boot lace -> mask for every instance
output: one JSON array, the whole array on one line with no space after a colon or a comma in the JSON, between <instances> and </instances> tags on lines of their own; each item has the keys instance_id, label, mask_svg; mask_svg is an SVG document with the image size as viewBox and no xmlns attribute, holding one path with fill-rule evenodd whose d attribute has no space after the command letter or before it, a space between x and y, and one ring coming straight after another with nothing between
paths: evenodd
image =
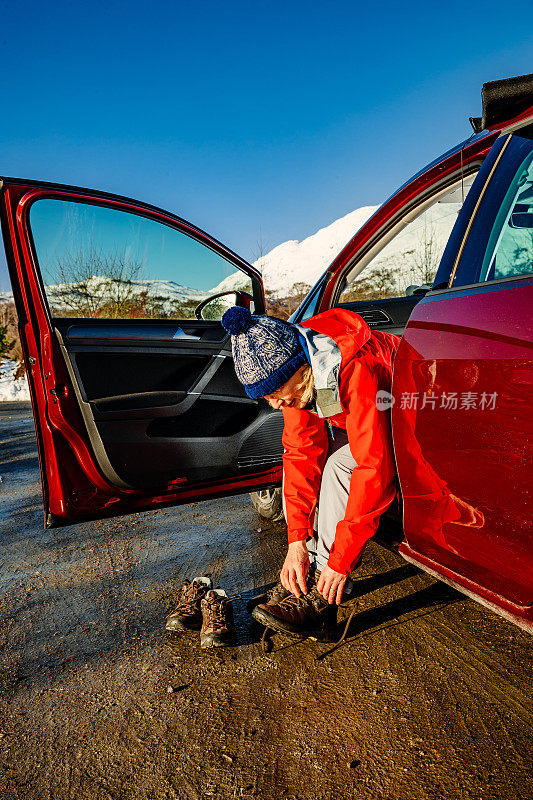
<instances>
[{"instance_id":1,"label":"boot lace","mask_svg":"<svg viewBox=\"0 0 533 800\"><path fill-rule=\"evenodd\" d=\"M307 593L298 597L292 594L280 601L279 606L282 607L288 607L301 608L307 606L312 606L317 611L327 604L324 598L320 594L314 584Z\"/></svg>"},{"instance_id":2,"label":"boot lace","mask_svg":"<svg viewBox=\"0 0 533 800\"><path fill-rule=\"evenodd\" d=\"M205 617L205 623L216 631L227 627L226 607L227 601L221 598L222 599L207 599L203 605L203 610Z\"/></svg>"},{"instance_id":3,"label":"boot lace","mask_svg":"<svg viewBox=\"0 0 533 800\"><path fill-rule=\"evenodd\" d=\"M184 582L180 594L175 611L176 612L184 614L192 614L196 613L198 601L205 595L206 587L201 584L194 582Z\"/></svg>"},{"instance_id":4,"label":"boot lace","mask_svg":"<svg viewBox=\"0 0 533 800\"><path fill-rule=\"evenodd\" d=\"M286 591L281 581L279 581L276 585L271 588L267 593L267 603L269 603L274 596L281 593L281 592Z\"/></svg>"}]
</instances>

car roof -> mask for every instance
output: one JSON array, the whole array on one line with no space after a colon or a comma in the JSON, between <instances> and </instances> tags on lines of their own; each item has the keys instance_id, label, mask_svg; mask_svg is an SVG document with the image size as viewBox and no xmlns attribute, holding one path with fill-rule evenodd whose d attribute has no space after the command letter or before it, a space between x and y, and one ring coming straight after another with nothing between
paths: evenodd
<instances>
[{"instance_id":1,"label":"car roof","mask_svg":"<svg viewBox=\"0 0 533 800\"><path fill-rule=\"evenodd\" d=\"M468 138L446 151L415 173L389 196L381 205L386 203L399 193L407 186L443 161L456 154L466 147L494 134L490 131L484 131L478 134L474 133Z\"/></svg>"}]
</instances>

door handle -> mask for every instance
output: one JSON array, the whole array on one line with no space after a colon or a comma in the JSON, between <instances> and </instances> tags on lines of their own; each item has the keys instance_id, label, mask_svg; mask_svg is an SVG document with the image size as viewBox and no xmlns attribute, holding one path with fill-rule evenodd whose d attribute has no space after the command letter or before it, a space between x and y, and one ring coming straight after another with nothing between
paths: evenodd
<instances>
[{"instance_id":1,"label":"door handle","mask_svg":"<svg viewBox=\"0 0 533 800\"><path fill-rule=\"evenodd\" d=\"M178 328L173 336L173 340L191 340L198 341L202 338L200 336L188 334L185 333L182 328Z\"/></svg>"}]
</instances>

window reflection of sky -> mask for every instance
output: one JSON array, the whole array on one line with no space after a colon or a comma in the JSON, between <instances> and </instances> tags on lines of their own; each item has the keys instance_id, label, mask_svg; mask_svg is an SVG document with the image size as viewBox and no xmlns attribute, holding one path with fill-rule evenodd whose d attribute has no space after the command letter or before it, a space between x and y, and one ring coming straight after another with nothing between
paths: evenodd
<instances>
[{"instance_id":1,"label":"window reflection of sky","mask_svg":"<svg viewBox=\"0 0 533 800\"><path fill-rule=\"evenodd\" d=\"M135 279L173 281L181 285L196 289L209 290L234 271L235 267L213 251L181 232L150 219L106 207L48 199L35 202L30 211L30 222L43 278L45 284L55 284L59 273L58 264L83 253L96 253L104 257L121 256L127 263L140 266Z\"/></svg>"},{"instance_id":2,"label":"window reflection of sky","mask_svg":"<svg viewBox=\"0 0 533 800\"><path fill-rule=\"evenodd\" d=\"M531 273L533 266L533 227L520 227L521 220L526 221L526 213L530 211L532 203L533 171L533 156L529 155L519 168L514 182L511 186L508 193L510 200L504 222L492 258L494 262L492 269L494 274L489 277L495 279L515 275ZM523 216L515 215L516 203Z\"/></svg>"}]
</instances>

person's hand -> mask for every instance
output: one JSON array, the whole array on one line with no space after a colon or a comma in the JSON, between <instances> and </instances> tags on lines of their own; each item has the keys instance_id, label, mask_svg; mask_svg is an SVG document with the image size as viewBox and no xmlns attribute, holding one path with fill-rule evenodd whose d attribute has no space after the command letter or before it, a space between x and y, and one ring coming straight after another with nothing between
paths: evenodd
<instances>
[{"instance_id":1,"label":"person's hand","mask_svg":"<svg viewBox=\"0 0 533 800\"><path fill-rule=\"evenodd\" d=\"M280 578L283 585L286 589L299 598L301 593L307 593L307 587L306 580L309 570L310 562L308 550L305 542L300 541L289 544L287 555L280 574Z\"/></svg>"},{"instance_id":2,"label":"person's hand","mask_svg":"<svg viewBox=\"0 0 533 800\"><path fill-rule=\"evenodd\" d=\"M346 575L335 571L326 565L322 570L317 585L317 589L324 598L330 604L337 603L338 606L341 602L344 588L347 579Z\"/></svg>"}]
</instances>

